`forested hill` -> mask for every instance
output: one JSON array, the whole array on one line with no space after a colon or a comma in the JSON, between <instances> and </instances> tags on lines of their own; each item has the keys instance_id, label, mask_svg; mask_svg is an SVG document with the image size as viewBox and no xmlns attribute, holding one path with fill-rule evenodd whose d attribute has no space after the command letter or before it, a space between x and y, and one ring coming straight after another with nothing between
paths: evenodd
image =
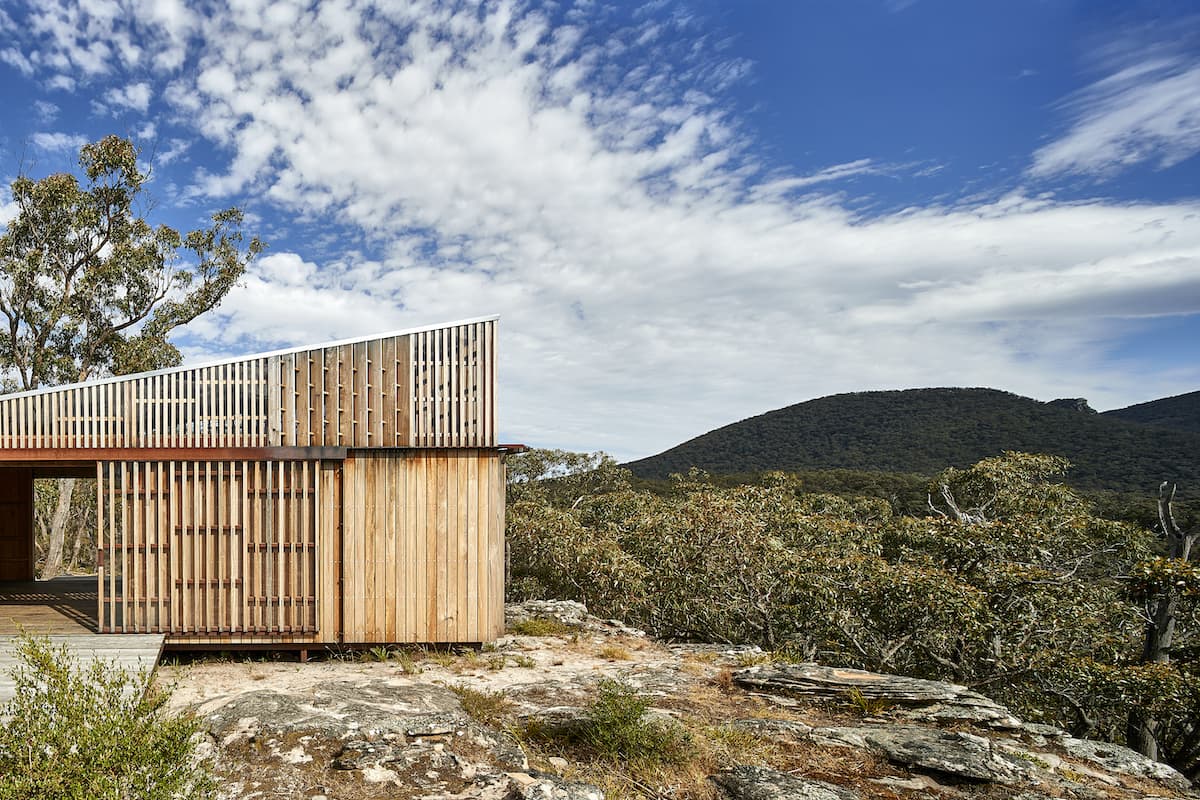
<instances>
[{"instance_id":1,"label":"forested hill","mask_svg":"<svg viewBox=\"0 0 1200 800\"><path fill-rule=\"evenodd\" d=\"M1192 486L1200 484L1200 433L1135 423L1063 402L1045 403L998 390L945 388L854 393L829 396L779 409L711 431L657 455L626 464L638 476L657 479L695 466L716 474L778 470L845 469L934 474L949 466L965 466L1007 450L1066 455L1074 464L1067 481L1082 487L1143 491L1155 488L1164 478Z\"/></svg>"},{"instance_id":2,"label":"forested hill","mask_svg":"<svg viewBox=\"0 0 1200 800\"><path fill-rule=\"evenodd\" d=\"M1196 432L1200 432L1200 391L1188 393L1130 406L1125 408L1104 412L1104 416L1142 424Z\"/></svg>"}]
</instances>

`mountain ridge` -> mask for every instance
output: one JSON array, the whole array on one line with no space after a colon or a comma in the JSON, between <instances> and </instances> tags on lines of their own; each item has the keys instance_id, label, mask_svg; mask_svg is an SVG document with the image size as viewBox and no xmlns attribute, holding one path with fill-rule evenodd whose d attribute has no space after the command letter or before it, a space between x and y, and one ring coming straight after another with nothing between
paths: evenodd
<instances>
[{"instance_id":1,"label":"mountain ridge","mask_svg":"<svg viewBox=\"0 0 1200 800\"><path fill-rule=\"evenodd\" d=\"M1141 424L1200 433L1200 390L1159 399L1104 412L1103 415Z\"/></svg>"},{"instance_id":2,"label":"mountain ridge","mask_svg":"<svg viewBox=\"0 0 1200 800\"><path fill-rule=\"evenodd\" d=\"M1054 453L1069 458L1074 465L1067 481L1088 488L1147 490L1165 479L1200 485L1200 432L1122 418L1123 408L1097 415L1082 398L1044 402L992 388L942 388L842 393L791 405L714 429L656 455L626 463L638 477L659 478L695 467L719 474L773 470L842 469L933 474L949 466L963 467L1006 450ZM1190 395L1179 395L1185 399L1164 410L1151 402L1129 407L1139 418L1158 420L1186 417Z\"/></svg>"}]
</instances>

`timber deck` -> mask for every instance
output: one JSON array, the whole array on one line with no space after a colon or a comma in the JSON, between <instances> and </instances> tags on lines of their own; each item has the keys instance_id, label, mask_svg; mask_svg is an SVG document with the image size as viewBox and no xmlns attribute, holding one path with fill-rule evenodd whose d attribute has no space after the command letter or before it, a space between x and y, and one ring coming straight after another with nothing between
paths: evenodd
<instances>
[{"instance_id":1,"label":"timber deck","mask_svg":"<svg viewBox=\"0 0 1200 800\"><path fill-rule=\"evenodd\" d=\"M98 613L97 580L95 576L65 576L43 581L0 582L0 639L7 640L23 631L38 635L90 635L98 633L97 617Z\"/></svg>"},{"instance_id":2,"label":"timber deck","mask_svg":"<svg viewBox=\"0 0 1200 800\"><path fill-rule=\"evenodd\" d=\"M48 637L54 646L64 644L83 666L94 660L104 660L132 670L153 669L161 653L165 637L160 634L98 634L97 617L97 578L93 576L65 576L45 581L0 582L0 703L11 699L14 690L11 672L16 663L14 640L21 632Z\"/></svg>"},{"instance_id":3,"label":"timber deck","mask_svg":"<svg viewBox=\"0 0 1200 800\"><path fill-rule=\"evenodd\" d=\"M161 654L165 637L161 634L98 634L52 635L48 637L52 646L66 645L71 655L84 667L94 661L102 660L132 671L153 670ZM6 637L0 644L0 703L6 702L13 697L15 690L12 671L17 661L13 637Z\"/></svg>"}]
</instances>

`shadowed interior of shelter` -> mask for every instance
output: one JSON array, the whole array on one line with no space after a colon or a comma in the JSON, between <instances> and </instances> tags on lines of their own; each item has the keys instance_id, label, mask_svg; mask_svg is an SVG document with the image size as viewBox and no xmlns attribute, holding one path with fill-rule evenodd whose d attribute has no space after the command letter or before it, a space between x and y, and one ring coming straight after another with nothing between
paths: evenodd
<instances>
[{"instance_id":1,"label":"shadowed interior of shelter","mask_svg":"<svg viewBox=\"0 0 1200 800\"><path fill-rule=\"evenodd\" d=\"M0 582L0 637L16 636L23 631L33 634L89 634L98 632L97 617L97 576L63 576L44 581Z\"/></svg>"}]
</instances>

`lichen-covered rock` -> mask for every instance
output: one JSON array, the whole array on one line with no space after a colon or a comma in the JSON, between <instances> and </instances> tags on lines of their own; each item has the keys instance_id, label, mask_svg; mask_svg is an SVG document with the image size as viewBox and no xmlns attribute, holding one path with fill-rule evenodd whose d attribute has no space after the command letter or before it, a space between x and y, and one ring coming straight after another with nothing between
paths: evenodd
<instances>
[{"instance_id":1,"label":"lichen-covered rock","mask_svg":"<svg viewBox=\"0 0 1200 800\"><path fill-rule=\"evenodd\" d=\"M519 716L520 720L527 729L538 735L556 739L569 740L578 738L585 735L591 723L586 710L576 706L553 706Z\"/></svg>"},{"instance_id":2,"label":"lichen-covered rock","mask_svg":"<svg viewBox=\"0 0 1200 800\"><path fill-rule=\"evenodd\" d=\"M1022 723L1006 707L961 685L851 669L828 667L813 663L799 663L749 667L733 673L733 681L738 685L751 690L794 697L808 697L824 699L844 699L855 691L865 698L903 707L899 715L915 720L937 723L955 721L978 722L994 728L1017 729Z\"/></svg>"},{"instance_id":3,"label":"lichen-covered rock","mask_svg":"<svg viewBox=\"0 0 1200 800\"><path fill-rule=\"evenodd\" d=\"M743 765L727 769L711 778L732 800L859 800L861 796L857 791L819 781L805 779L772 769L763 767Z\"/></svg>"},{"instance_id":4,"label":"lichen-covered rock","mask_svg":"<svg viewBox=\"0 0 1200 800\"><path fill-rule=\"evenodd\" d=\"M535 776L521 773L509 774L517 789L516 795L523 800L604 800L605 794L600 788L587 783L565 780L556 776L540 773Z\"/></svg>"},{"instance_id":5,"label":"lichen-covered rock","mask_svg":"<svg viewBox=\"0 0 1200 800\"><path fill-rule=\"evenodd\" d=\"M895 763L910 767L942 773L973 781L1013 784L1027 779L1031 772L1031 765L994 747L990 739L965 732L910 725L880 725L876 726L816 728L811 735L812 740L821 743L873 749Z\"/></svg>"},{"instance_id":6,"label":"lichen-covered rock","mask_svg":"<svg viewBox=\"0 0 1200 800\"><path fill-rule=\"evenodd\" d=\"M379 679L359 682L335 681L319 685L303 695L273 690L250 691L235 696L205 714L210 733L219 740L264 734L310 733L332 739L398 734L414 736L452 733L470 726L472 721L462 711L458 698L446 688L429 684L397 685Z\"/></svg>"},{"instance_id":7,"label":"lichen-covered rock","mask_svg":"<svg viewBox=\"0 0 1200 800\"><path fill-rule=\"evenodd\" d=\"M1148 758L1128 748L1114 744L1065 736L1060 743L1067 753L1074 757L1087 760L1102 767L1108 771L1133 776L1153 779L1173 788L1186 790L1191 783L1180 773L1168 765Z\"/></svg>"},{"instance_id":8,"label":"lichen-covered rock","mask_svg":"<svg viewBox=\"0 0 1200 800\"><path fill-rule=\"evenodd\" d=\"M585 737L591 724L587 706L600 679L618 679L653 704L644 721L697 733L716 723L764 759L761 765L735 767L712 778L732 800L846 800L871 797L955 797L964 800L1049 800L1130 800L1200 798L1175 771L1114 745L1076 740L1057 728L1019 722L1003 706L959 685L813 665L773 665L739 670L730 686L728 667L751 660L725 645L667 645L648 639L630 643L624 629L590 617L579 603L535 603L516 606L510 618L554 618L583 630L579 637L507 637L498 644L502 666L472 653L423 659L418 668L395 661L329 661L313 665L201 663L188 669L174 711L192 710L205 721L204 750L222 781L221 800L274 797L417 800L603 800L601 789L569 780L597 769ZM471 719L451 686L504 695L503 725ZM523 722L561 741L519 740L505 731ZM618 636L627 657L607 660L597 656L609 636ZM866 718L844 703L831 707L821 699L844 699L854 689L861 708L879 712ZM812 778L768 768L803 767ZM749 735L770 744L762 748L741 740ZM553 771L555 776L531 769L530 760ZM833 745L860 751L828 752Z\"/></svg>"}]
</instances>

